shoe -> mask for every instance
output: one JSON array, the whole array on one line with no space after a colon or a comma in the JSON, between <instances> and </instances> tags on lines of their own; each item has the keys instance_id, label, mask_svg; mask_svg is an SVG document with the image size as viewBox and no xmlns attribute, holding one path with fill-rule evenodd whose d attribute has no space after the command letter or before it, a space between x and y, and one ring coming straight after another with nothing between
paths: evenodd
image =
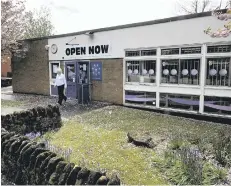
<instances>
[{"instance_id":1,"label":"shoe","mask_svg":"<svg viewBox=\"0 0 231 186\"><path fill-rule=\"evenodd\" d=\"M67 101L67 97L65 97L64 99L65 103Z\"/></svg>"}]
</instances>

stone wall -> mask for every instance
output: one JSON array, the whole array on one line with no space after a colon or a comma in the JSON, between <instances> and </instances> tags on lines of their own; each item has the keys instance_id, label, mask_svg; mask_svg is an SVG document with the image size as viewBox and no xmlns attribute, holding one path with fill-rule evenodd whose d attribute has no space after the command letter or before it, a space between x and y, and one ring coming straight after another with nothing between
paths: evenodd
<instances>
[{"instance_id":1,"label":"stone wall","mask_svg":"<svg viewBox=\"0 0 231 186\"><path fill-rule=\"evenodd\" d=\"M103 101L112 103L117 104L123 104L123 59L100 59L98 60L91 60L91 62L98 61L102 62L102 81L93 81L92 94L92 99L98 101Z\"/></svg>"},{"instance_id":2,"label":"stone wall","mask_svg":"<svg viewBox=\"0 0 231 186\"><path fill-rule=\"evenodd\" d=\"M45 48L45 45L47 45L49 40L45 39L44 40L40 40L32 41L29 42L29 50L28 54L25 58L20 60L15 58L12 59L12 71L13 75L12 80L13 92L18 93L28 93L35 94L48 95L50 94L49 81L49 67L48 52Z\"/></svg>"},{"instance_id":3,"label":"stone wall","mask_svg":"<svg viewBox=\"0 0 231 186\"><path fill-rule=\"evenodd\" d=\"M120 180L115 174L113 177L109 178L103 173L89 170L89 169L82 167L75 166L75 164L66 162L63 158L58 156L54 153L46 149L44 143L37 143L29 140L27 137L19 135L15 133L11 132L10 133L4 129L2 129L1 134L1 142L2 168L1 170L8 180L15 183L17 185L96 185L120 185Z\"/></svg>"},{"instance_id":4,"label":"stone wall","mask_svg":"<svg viewBox=\"0 0 231 186\"><path fill-rule=\"evenodd\" d=\"M44 107L39 107L35 108L25 111L20 112L16 112L12 114L4 115L1 116L1 126L6 129L6 130L11 132L15 132L18 134L22 134L24 135L30 133L36 133L38 132L42 134L48 131L60 128L62 124L61 119L60 111L58 106L54 106L48 105L48 107L42 108Z\"/></svg>"}]
</instances>

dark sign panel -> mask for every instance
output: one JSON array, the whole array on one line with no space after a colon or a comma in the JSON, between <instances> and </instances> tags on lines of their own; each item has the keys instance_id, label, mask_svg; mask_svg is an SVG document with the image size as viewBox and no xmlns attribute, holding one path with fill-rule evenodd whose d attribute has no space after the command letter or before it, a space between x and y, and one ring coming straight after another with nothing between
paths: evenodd
<instances>
[{"instance_id":1,"label":"dark sign panel","mask_svg":"<svg viewBox=\"0 0 231 186\"><path fill-rule=\"evenodd\" d=\"M91 67L90 65L91 71L90 69L91 73L91 79L93 80L102 81L102 62L92 62L90 63Z\"/></svg>"},{"instance_id":2,"label":"dark sign panel","mask_svg":"<svg viewBox=\"0 0 231 186\"><path fill-rule=\"evenodd\" d=\"M201 47L184 47L186 48L181 48L181 54L196 54L201 53Z\"/></svg>"},{"instance_id":3,"label":"dark sign panel","mask_svg":"<svg viewBox=\"0 0 231 186\"><path fill-rule=\"evenodd\" d=\"M161 55L175 55L179 54L179 48L171 48L167 49L161 49Z\"/></svg>"}]
</instances>

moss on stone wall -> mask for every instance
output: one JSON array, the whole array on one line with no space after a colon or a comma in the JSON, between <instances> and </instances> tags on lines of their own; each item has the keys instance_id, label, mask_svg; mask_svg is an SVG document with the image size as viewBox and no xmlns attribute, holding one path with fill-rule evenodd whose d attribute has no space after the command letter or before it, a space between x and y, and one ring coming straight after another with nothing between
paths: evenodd
<instances>
[{"instance_id":1,"label":"moss on stone wall","mask_svg":"<svg viewBox=\"0 0 231 186\"><path fill-rule=\"evenodd\" d=\"M61 117L60 111L58 106L54 106L48 105L48 107L42 108L44 107L40 107L34 108L26 111L18 112L13 113L15 114L10 114L3 116L1 116L1 121L2 127L9 131L14 132L18 134L25 134L33 132L34 133L40 132L41 133L45 133L45 132L59 128L62 126Z\"/></svg>"},{"instance_id":2,"label":"moss on stone wall","mask_svg":"<svg viewBox=\"0 0 231 186\"><path fill-rule=\"evenodd\" d=\"M1 139L2 148L1 153L3 162L2 167L2 171L9 181L13 182L19 185L45 185L49 184L56 185L64 185L83 184L87 185L104 184L120 184L120 181L117 177L110 179L100 172L91 171L84 167L77 167L72 163L65 162L63 158L58 156L54 153L46 149L44 143L38 143L30 141L27 137L19 135L13 132L8 132L2 128Z\"/></svg>"}]
</instances>

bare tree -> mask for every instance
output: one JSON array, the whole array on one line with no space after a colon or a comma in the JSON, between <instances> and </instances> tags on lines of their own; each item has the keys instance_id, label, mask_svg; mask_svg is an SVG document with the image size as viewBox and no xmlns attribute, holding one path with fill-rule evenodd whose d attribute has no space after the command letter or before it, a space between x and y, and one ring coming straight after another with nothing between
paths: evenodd
<instances>
[{"instance_id":1,"label":"bare tree","mask_svg":"<svg viewBox=\"0 0 231 186\"><path fill-rule=\"evenodd\" d=\"M26 13L27 17L27 20L25 24L25 29L24 38L28 39L29 38L34 38L38 37L49 36L53 34L54 26L52 25L50 11L47 7L41 7L40 10L38 10L30 11Z\"/></svg>"},{"instance_id":2,"label":"bare tree","mask_svg":"<svg viewBox=\"0 0 231 186\"><path fill-rule=\"evenodd\" d=\"M229 0L194 0L179 0L177 3L177 11L181 14L188 14L199 13L209 11L213 11L211 10L218 9L226 8L231 5L230 4L231 1Z\"/></svg>"}]
</instances>

